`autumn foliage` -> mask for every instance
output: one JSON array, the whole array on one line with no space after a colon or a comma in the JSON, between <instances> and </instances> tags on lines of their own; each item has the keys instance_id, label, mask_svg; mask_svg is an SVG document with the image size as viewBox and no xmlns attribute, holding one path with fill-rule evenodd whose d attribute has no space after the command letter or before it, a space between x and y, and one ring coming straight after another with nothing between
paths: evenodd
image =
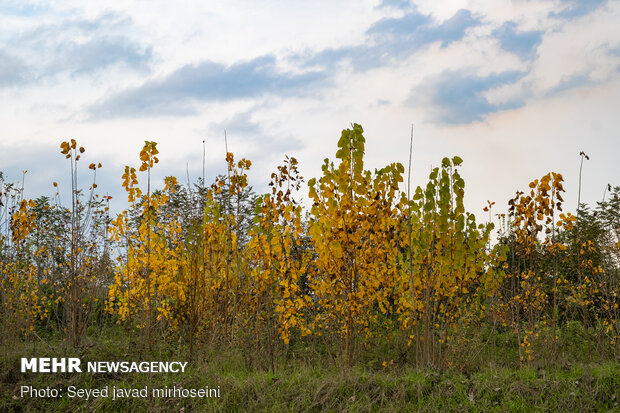
<instances>
[{"instance_id":1,"label":"autumn foliage","mask_svg":"<svg viewBox=\"0 0 620 413\"><path fill-rule=\"evenodd\" d=\"M139 154L139 166L126 166L120 179L127 196L126 210L110 217L109 196L97 196L96 172L102 165L94 162L87 168L94 177L87 194L79 189L77 177L84 150L73 140L61 143L61 153L71 162L71 207L64 207L57 198L23 199L23 188L0 181L0 292L3 329L11 328L26 338L43 328L57 328L77 347L95 318L118 324L140 336L143 349L162 339L187 344L191 355L200 347L224 342L244 349L247 363L272 367L277 354L289 354L297 346L328 346L347 367L364 356L371 343L388 342L397 357L423 365L446 366L458 364L458 349L477 339L471 331L511 335L520 364L537 359L536 347L559 351L559 330L575 322L594 332L599 347L618 355L618 294L620 246L619 187L610 193L610 200L599 204L597 217L582 208L575 215L563 211L563 176L553 172L531 182L527 192L518 192L509 202L508 214L491 215L492 202L487 203L488 220L482 223L464 207L465 181L458 171L463 161L460 157L445 158L429 174L427 185L417 188L411 197L401 190L405 168L397 162L371 172L364 165L365 138L360 124L341 132L335 159L324 159L321 176L308 180L309 209L304 208L304 182L297 159L287 156L270 178L270 192L256 197L246 177L252 163L226 152L226 173L215 177L213 184L181 185L175 177L165 177L163 189L152 189L151 172L159 162L157 144L147 140ZM267 350L266 362L252 355ZM500 230L494 235L496 217Z\"/></svg>"}]
</instances>

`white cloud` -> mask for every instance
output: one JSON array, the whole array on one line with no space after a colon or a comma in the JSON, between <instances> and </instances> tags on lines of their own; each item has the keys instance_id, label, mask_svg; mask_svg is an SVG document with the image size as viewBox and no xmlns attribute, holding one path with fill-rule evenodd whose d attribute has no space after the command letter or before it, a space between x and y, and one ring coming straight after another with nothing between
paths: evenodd
<instances>
[{"instance_id":1,"label":"white cloud","mask_svg":"<svg viewBox=\"0 0 620 413\"><path fill-rule=\"evenodd\" d=\"M579 150L585 150L593 160L588 166L584 199L593 202L605 183L620 184L620 173L611 154L620 152L620 144L615 135L620 125L616 114L620 104L619 55L609 51L620 46L620 3L611 1L590 13L572 20L549 17L560 6L557 1L491 0L465 0L454 2L418 1L414 9L378 8L379 1L253 2L236 0L229 2L84 2L76 0L52 3L46 7L19 7L20 12L0 14L0 56L7 56L0 65L0 76L24 65L18 79L6 77L11 85L0 83L0 120L4 129L0 144L0 167L15 181L22 169L30 169L31 196L48 189L44 181L58 180L45 167L61 158L56 147L63 138L76 138L87 147L88 155L103 162L102 179L117 187L122 165L137 163L137 154L145 139L160 141L161 160L155 179L174 173L185 180L186 161L193 177L201 171L202 139L207 139L207 162L211 175L224 168L223 129L228 130L230 150L253 160L252 183L261 189L285 152L298 158L305 177L318 176L323 157L333 157L340 131L352 122L362 123L367 135L367 165L375 169L393 161L407 162L410 124L415 123L413 183L423 185L431 164L437 165L443 156L463 156L469 206L479 213L487 198L503 206L512 193L551 168L563 173L574 196L574 168ZM172 91L165 103L178 109L185 104L192 109L179 118L173 112L135 116L128 112L119 118L92 119L88 109L111 98L169 78L178 82L179 69L214 62L224 74L243 63L264 56L271 58L264 87L226 99L208 99L187 84L185 95ZM58 64L69 45L103 44L110 39L127 39L127 56L145 55L140 63L121 56L114 61L92 58L92 71L76 70L75 61ZM503 49L494 33L507 22L514 22L516 32L541 31L542 39L530 61ZM324 76L304 94L285 92L273 78L277 75L298 76L307 72L306 60L325 50L337 51L316 67ZM383 17L400 18L415 10L428 24L418 30L415 45L408 43L407 30L415 31L414 18L398 27L406 33L397 40L388 36L379 41L366 31ZM435 28L454 17L460 8L469 10L473 24L444 41L436 34L424 38L424 29ZM479 111L458 125L437 121L437 112L458 111L466 93L474 94ZM445 74L459 74L463 93L439 106L438 90L447 84ZM366 66L339 57L343 50L372 61ZM23 35L45 28L46 37L28 41ZM117 50L99 47L106 56ZM495 77L512 71L524 75ZM411 104L411 94L418 94L415 106ZM89 30L87 23L104 22ZM28 149L37 148L35 157Z\"/></svg>"},{"instance_id":2,"label":"white cloud","mask_svg":"<svg viewBox=\"0 0 620 413\"><path fill-rule=\"evenodd\" d=\"M617 57L608 56L608 47L620 46L620 5L616 2L608 2L608 8L602 8L576 21L566 22L560 27L544 36L543 41L539 48L539 58L535 63L530 78L534 85L534 92L541 93L559 85L562 81L576 75L587 74L598 80L605 80L611 77L620 61Z\"/></svg>"}]
</instances>

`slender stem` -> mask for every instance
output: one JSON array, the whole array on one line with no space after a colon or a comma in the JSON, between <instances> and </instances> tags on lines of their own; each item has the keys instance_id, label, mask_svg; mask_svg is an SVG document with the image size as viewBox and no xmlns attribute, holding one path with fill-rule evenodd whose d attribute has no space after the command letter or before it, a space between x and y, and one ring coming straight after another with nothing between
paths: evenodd
<instances>
[{"instance_id":1,"label":"slender stem","mask_svg":"<svg viewBox=\"0 0 620 413\"><path fill-rule=\"evenodd\" d=\"M407 199L409 202L410 198L410 189L411 173L412 155L413 135L414 131L413 127L413 123L411 126L410 145L409 157L408 166L408 170L407 191Z\"/></svg>"},{"instance_id":2,"label":"slender stem","mask_svg":"<svg viewBox=\"0 0 620 413\"><path fill-rule=\"evenodd\" d=\"M188 188L189 193L191 198L192 189L191 191L191 185L189 173L189 165L187 161L186 164L186 173Z\"/></svg>"},{"instance_id":3,"label":"slender stem","mask_svg":"<svg viewBox=\"0 0 620 413\"><path fill-rule=\"evenodd\" d=\"M149 163L147 169L147 207L145 216L147 221L147 249L146 253L147 257L146 276L147 298L147 348L150 352L151 346L151 305L152 307L151 298L150 266L150 251L151 253L150 245L151 237L150 230L151 232L150 211L150 191L151 173L152 151L149 155Z\"/></svg>"},{"instance_id":4,"label":"slender stem","mask_svg":"<svg viewBox=\"0 0 620 413\"><path fill-rule=\"evenodd\" d=\"M580 205L581 191L582 173L582 169L584 157L582 154L581 158L579 174L579 180L578 195L578 199L577 212L579 211Z\"/></svg>"},{"instance_id":5,"label":"slender stem","mask_svg":"<svg viewBox=\"0 0 620 413\"><path fill-rule=\"evenodd\" d=\"M411 293L411 297L413 305L413 317L415 321L417 310L417 305L415 301L415 289L413 275L413 256L412 243L413 245L412 234L411 209L410 200L410 190L411 172L412 156L413 134L413 123L411 127L409 159L408 166L407 194L408 228L409 252L409 278ZM420 342L417 333L415 337L416 342ZM417 330L418 323L416 321L415 325Z\"/></svg>"},{"instance_id":6,"label":"slender stem","mask_svg":"<svg viewBox=\"0 0 620 413\"><path fill-rule=\"evenodd\" d=\"M232 244L232 240L230 220L230 190L225 188L225 216L227 235L226 266L225 264L225 278L226 294L224 298L224 321L227 322L228 314L228 302L230 291L229 281ZM227 177L229 188L231 184L230 176L231 170L231 166L228 162L228 154L227 135L226 130L224 131L227 168Z\"/></svg>"},{"instance_id":7,"label":"slender stem","mask_svg":"<svg viewBox=\"0 0 620 413\"><path fill-rule=\"evenodd\" d=\"M579 177L578 199L577 214L579 211L580 206L581 200L580 202L581 194L581 190L582 170L583 162L584 158L589 161L589 157L585 152L581 151L580 154L581 160L580 164Z\"/></svg>"}]
</instances>

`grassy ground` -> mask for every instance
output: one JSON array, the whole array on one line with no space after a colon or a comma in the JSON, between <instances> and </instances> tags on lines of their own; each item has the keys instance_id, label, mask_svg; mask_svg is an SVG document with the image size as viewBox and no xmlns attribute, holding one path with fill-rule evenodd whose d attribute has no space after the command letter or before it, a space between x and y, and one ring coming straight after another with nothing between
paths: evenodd
<instances>
[{"instance_id":1,"label":"grassy ground","mask_svg":"<svg viewBox=\"0 0 620 413\"><path fill-rule=\"evenodd\" d=\"M344 372L337 363L327 357L303 360L279 357L275 372L247 367L247 359L242 352L210 348L188 363L188 370L182 374L107 373L103 374L76 373L52 374L20 373L19 357L49 357L78 356L82 362L100 360L172 360L187 361L188 357L179 353L170 345L152 350L149 356L139 354L131 336L113 328L86 342L84 348L69 351L61 340L52 338L25 343L3 341L0 377L0 412L21 411L177 411L293 411L494 411L620 411L620 363L616 360L563 360L550 367L539 363L524 367L490 364L460 369L435 370L414 368L408 362L383 365L375 362L361 362ZM68 386L87 389L120 388L141 389L167 386L188 389L220 386L220 398L125 398L113 400L112 395L88 399L67 397ZM37 388L63 388L63 398L20 397L20 388L25 385Z\"/></svg>"}]
</instances>

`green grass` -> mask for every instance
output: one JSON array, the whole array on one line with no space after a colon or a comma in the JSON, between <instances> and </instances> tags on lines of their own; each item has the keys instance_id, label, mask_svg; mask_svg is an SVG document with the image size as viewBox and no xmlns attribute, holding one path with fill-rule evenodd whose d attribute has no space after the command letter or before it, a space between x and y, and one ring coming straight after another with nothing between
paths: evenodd
<instances>
[{"instance_id":1,"label":"green grass","mask_svg":"<svg viewBox=\"0 0 620 413\"><path fill-rule=\"evenodd\" d=\"M174 344L162 345L147 355L140 352L133 336L117 328L110 328L90 338L80 350L67 350L61 339L50 337L30 343L4 341L2 352L0 378L0 412L23 411L177 411L278 411L302 412L307 411L495 411L499 412L510 411L620 411L620 363L615 359L607 360L564 362L553 365L532 364L528 367L489 364L463 369L434 370L415 368L407 361L383 367L379 362L361 362L344 372L333 359L318 356L302 359L279 356L275 372L246 366L240 350L206 348L192 361ZM185 374L94 374L82 373L50 374L20 373L19 358L35 356L40 357L79 356L83 362L97 360L171 360L190 361ZM112 386L130 388L181 386L185 389L220 386L221 397L209 399L175 398L131 398L114 400L110 397L87 400L64 398L19 398L21 385L30 385L36 388L55 387L65 389L69 386L91 389Z\"/></svg>"}]
</instances>

